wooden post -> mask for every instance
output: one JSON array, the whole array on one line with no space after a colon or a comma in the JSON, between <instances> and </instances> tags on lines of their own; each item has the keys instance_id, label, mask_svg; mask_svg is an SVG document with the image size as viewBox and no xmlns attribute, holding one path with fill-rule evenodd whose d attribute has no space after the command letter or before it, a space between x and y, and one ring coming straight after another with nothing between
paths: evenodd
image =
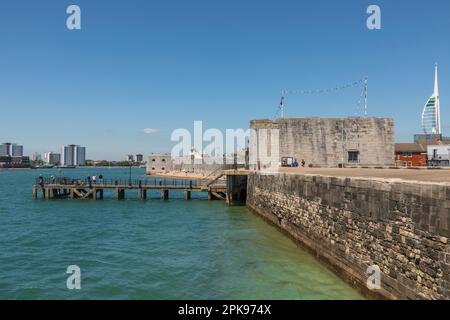
<instances>
[{"instance_id":1,"label":"wooden post","mask_svg":"<svg viewBox=\"0 0 450 320\"><path fill-rule=\"evenodd\" d=\"M70 193L69 197L70 199L74 199L74 189L72 188L70 189Z\"/></svg>"},{"instance_id":2,"label":"wooden post","mask_svg":"<svg viewBox=\"0 0 450 320\"><path fill-rule=\"evenodd\" d=\"M140 200L144 200L147 199L147 190L145 189L139 189L138 195L138 199Z\"/></svg>"},{"instance_id":3,"label":"wooden post","mask_svg":"<svg viewBox=\"0 0 450 320\"><path fill-rule=\"evenodd\" d=\"M169 197L169 191L166 189L161 189L161 197L163 200L167 200Z\"/></svg>"},{"instance_id":4,"label":"wooden post","mask_svg":"<svg viewBox=\"0 0 450 320\"><path fill-rule=\"evenodd\" d=\"M119 200L123 200L125 196L125 191L126 190L117 188L116 190L117 194L117 199Z\"/></svg>"},{"instance_id":5,"label":"wooden post","mask_svg":"<svg viewBox=\"0 0 450 320\"><path fill-rule=\"evenodd\" d=\"M102 189L100 189L99 192L99 198L102 199L103 199L103 194L104 190Z\"/></svg>"},{"instance_id":6,"label":"wooden post","mask_svg":"<svg viewBox=\"0 0 450 320\"><path fill-rule=\"evenodd\" d=\"M37 199L37 190L36 186L33 186L33 191L32 189L33 195L33 199Z\"/></svg>"},{"instance_id":7,"label":"wooden post","mask_svg":"<svg viewBox=\"0 0 450 320\"><path fill-rule=\"evenodd\" d=\"M97 200L97 190L98 189L94 188L92 190L92 198L93 200Z\"/></svg>"},{"instance_id":8,"label":"wooden post","mask_svg":"<svg viewBox=\"0 0 450 320\"><path fill-rule=\"evenodd\" d=\"M191 191L189 190L184 190L184 199L186 200L190 200L191 198Z\"/></svg>"}]
</instances>

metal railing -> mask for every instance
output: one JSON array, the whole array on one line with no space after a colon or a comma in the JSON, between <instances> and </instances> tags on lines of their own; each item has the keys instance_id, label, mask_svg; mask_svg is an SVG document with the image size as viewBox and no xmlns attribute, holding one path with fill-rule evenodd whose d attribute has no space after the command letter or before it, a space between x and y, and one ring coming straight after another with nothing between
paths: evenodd
<instances>
[{"instance_id":1,"label":"metal railing","mask_svg":"<svg viewBox=\"0 0 450 320\"><path fill-rule=\"evenodd\" d=\"M116 186L137 188L153 186L156 187L160 186L173 187L198 188L204 185L209 180L201 179L179 179L173 178L169 179L165 178L136 178L132 179L124 178L104 178L100 179L97 177L95 181L91 178L82 178L47 176L35 177L35 185L41 186L54 185L81 186L79 187L91 187L95 186L100 187L112 187Z\"/></svg>"}]
</instances>

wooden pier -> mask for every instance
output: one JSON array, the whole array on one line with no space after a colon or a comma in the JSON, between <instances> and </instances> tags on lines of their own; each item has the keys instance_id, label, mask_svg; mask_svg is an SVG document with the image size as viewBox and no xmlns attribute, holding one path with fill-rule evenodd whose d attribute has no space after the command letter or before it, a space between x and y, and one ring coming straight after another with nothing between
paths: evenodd
<instances>
[{"instance_id":1,"label":"wooden pier","mask_svg":"<svg viewBox=\"0 0 450 320\"><path fill-rule=\"evenodd\" d=\"M161 179L157 178L151 179L98 179L94 181L87 179L76 179L64 177L39 177L33 186L32 191L34 199L60 199L64 198L71 199L90 199L94 200L103 199L105 192L114 192L116 199L121 200L125 199L126 191L131 190L137 190L137 198L141 200L147 199L147 190L159 190L161 199L165 200L169 199L169 190L179 190L183 191L185 200L191 200L191 192L204 192L208 193L208 199L213 200L218 199L225 200L227 186L224 182L215 177L209 180L199 179L188 180L174 179Z\"/></svg>"}]
</instances>

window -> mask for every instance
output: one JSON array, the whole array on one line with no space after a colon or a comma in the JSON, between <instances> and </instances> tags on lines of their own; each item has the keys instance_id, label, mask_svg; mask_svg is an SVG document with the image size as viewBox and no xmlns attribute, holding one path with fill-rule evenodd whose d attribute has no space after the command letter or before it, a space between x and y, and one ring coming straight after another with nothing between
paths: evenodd
<instances>
[{"instance_id":1,"label":"window","mask_svg":"<svg viewBox=\"0 0 450 320\"><path fill-rule=\"evenodd\" d=\"M167 160L163 158L162 161L163 162L165 162Z\"/></svg>"},{"instance_id":2,"label":"window","mask_svg":"<svg viewBox=\"0 0 450 320\"><path fill-rule=\"evenodd\" d=\"M165 167L160 168L163 170L165 170Z\"/></svg>"},{"instance_id":3,"label":"window","mask_svg":"<svg viewBox=\"0 0 450 320\"><path fill-rule=\"evenodd\" d=\"M155 169L155 167L152 167L153 172Z\"/></svg>"},{"instance_id":4,"label":"window","mask_svg":"<svg viewBox=\"0 0 450 320\"><path fill-rule=\"evenodd\" d=\"M412 157L412 152L405 152L404 151L403 156L408 157Z\"/></svg>"},{"instance_id":5,"label":"window","mask_svg":"<svg viewBox=\"0 0 450 320\"><path fill-rule=\"evenodd\" d=\"M358 163L359 161L359 152L357 151L349 151L348 154L348 162L351 163Z\"/></svg>"},{"instance_id":6,"label":"window","mask_svg":"<svg viewBox=\"0 0 450 320\"><path fill-rule=\"evenodd\" d=\"M155 159L152 159L152 162L155 162Z\"/></svg>"}]
</instances>

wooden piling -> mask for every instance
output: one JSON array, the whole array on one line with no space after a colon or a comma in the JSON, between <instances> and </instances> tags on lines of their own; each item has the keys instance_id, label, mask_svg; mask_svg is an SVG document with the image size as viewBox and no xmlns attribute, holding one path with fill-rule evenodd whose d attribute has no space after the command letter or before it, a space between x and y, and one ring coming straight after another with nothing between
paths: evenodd
<instances>
[{"instance_id":1,"label":"wooden piling","mask_svg":"<svg viewBox=\"0 0 450 320\"><path fill-rule=\"evenodd\" d=\"M144 200L147 199L147 190L145 189L139 189L138 195L138 199L140 200Z\"/></svg>"},{"instance_id":2,"label":"wooden piling","mask_svg":"<svg viewBox=\"0 0 450 320\"><path fill-rule=\"evenodd\" d=\"M191 198L191 191L189 190L184 190L184 199L186 200L190 200Z\"/></svg>"},{"instance_id":3,"label":"wooden piling","mask_svg":"<svg viewBox=\"0 0 450 320\"><path fill-rule=\"evenodd\" d=\"M126 190L117 188L116 191L117 195L117 199L119 200L123 200L125 197L125 191Z\"/></svg>"},{"instance_id":4,"label":"wooden piling","mask_svg":"<svg viewBox=\"0 0 450 320\"><path fill-rule=\"evenodd\" d=\"M169 190L167 189L161 189L161 198L164 200L168 200L169 196Z\"/></svg>"}]
</instances>

